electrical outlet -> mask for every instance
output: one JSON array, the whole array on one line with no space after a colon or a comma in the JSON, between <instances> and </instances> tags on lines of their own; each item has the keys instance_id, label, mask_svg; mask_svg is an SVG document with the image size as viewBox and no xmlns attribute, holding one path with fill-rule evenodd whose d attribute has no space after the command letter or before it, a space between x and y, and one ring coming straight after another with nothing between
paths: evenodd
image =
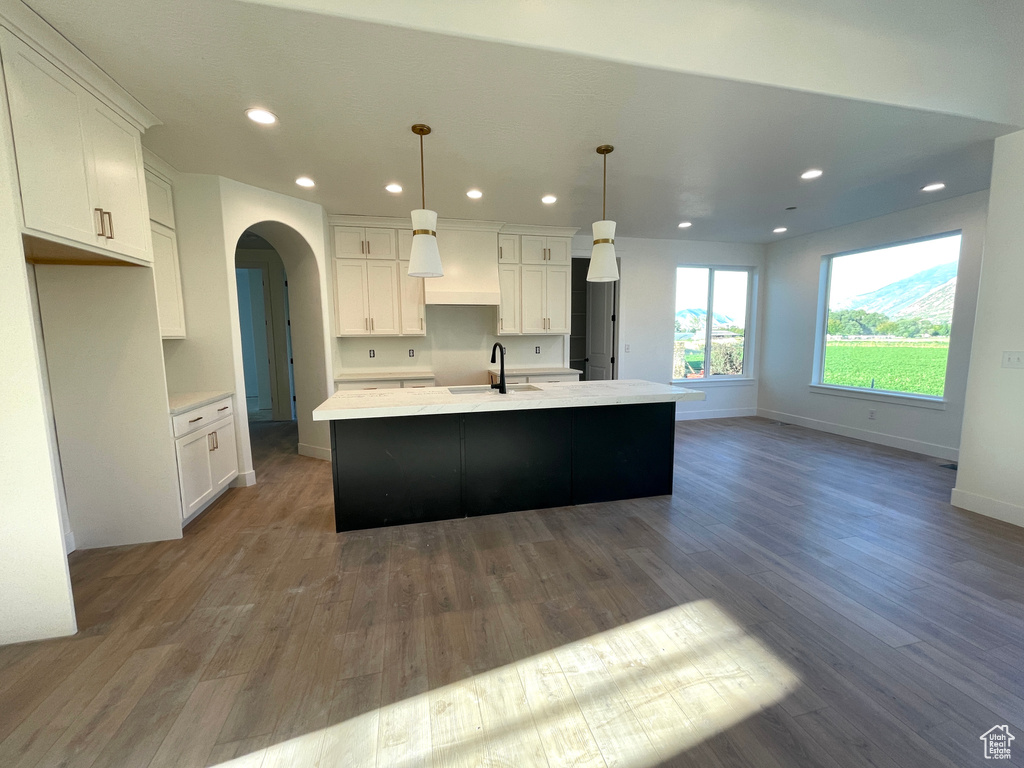
<instances>
[{"instance_id":1,"label":"electrical outlet","mask_svg":"<svg viewBox=\"0 0 1024 768\"><path fill-rule=\"evenodd\" d=\"M370 349L369 352L369 357L371 358L375 358L375 351L374 349Z\"/></svg>"},{"instance_id":2,"label":"electrical outlet","mask_svg":"<svg viewBox=\"0 0 1024 768\"><path fill-rule=\"evenodd\" d=\"M415 356L415 350L413 349L409 349L408 352L409 357L412 358Z\"/></svg>"},{"instance_id":3,"label":"electrical outlet","mask_svg":"<svg viewBox=\"0 0 1024 768\"><path fill-rule=\"evenodd\" d=\"M535 349L535 354L541 354L541 348L540 346L536 346Z\"/></svg>"},{"instance_id":4,"label":"electrical outlet","mask_svg":"<svg viewBox=\"0 0 1024 768\"><path fill-rule=\"evenodd\" d=\"M627 344L625 346L625 352L628 353L630 352L630 346L631 345Z\"/></svg>"},{"instance_id":5,"label":"electrical outlet","mask_svg":"<svg viewBox=\"0 0 1024 768\"><path fill-rule=\"evenodd\" d=\"M1020 369L1024 368L1024 352L1020 351L1004 351L1002 357L1002 368L1016 368Z\"/></svg>"}]
</instances>

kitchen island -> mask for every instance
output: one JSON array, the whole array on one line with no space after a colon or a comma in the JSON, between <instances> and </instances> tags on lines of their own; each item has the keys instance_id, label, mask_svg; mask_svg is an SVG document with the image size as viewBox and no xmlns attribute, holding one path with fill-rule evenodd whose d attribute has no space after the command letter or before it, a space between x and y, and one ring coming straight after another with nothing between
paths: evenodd
<instances>
[{"instance_id":1,"label":"kitchen island","mask_svg":"<svg viewBox=\"0 0 1024 768\"><path fill-rule=\"evenodd\" d=\"M674 453L675 402L704 399L703 392L637 380L510 385L508 395L486 386L338 392L314 410L313 420L330 421L336 526L341 531L521 510L671 494Z\"/></svg>"}]
</instances>

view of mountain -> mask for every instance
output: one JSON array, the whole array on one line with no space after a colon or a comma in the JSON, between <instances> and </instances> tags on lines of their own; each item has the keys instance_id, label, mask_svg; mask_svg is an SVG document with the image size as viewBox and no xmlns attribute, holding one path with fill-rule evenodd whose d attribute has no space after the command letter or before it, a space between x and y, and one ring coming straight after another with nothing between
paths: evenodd
<instances>
[{"instance_id":1,"label":"view of mountain","mask_svg":"<svg viewBox=\"0 0 1024 768\"><path fill-rule=\"evenodd\" d=\"M691 326L703 325L706 315L706 309L700 308L689 308L677 311L676 318L680 325L685 329ZM714 321L719 325L732 325L735 321L729 316L723 315L719 313L714 313Z\"/></svg>"},{"instance_id":2,"label":"view of mountain","mask_svg":"<svg viewBox=\"0 0 1024 768\"><path fill-rule=\"evenodd\" d=\"M947 321L951 315L956 282L957 262L952 262L927 269L868 293L852 297L833 309L861 309L870 313L881 313L892 319L915 317L937 321Z\"/></svg>"}]
</instances>

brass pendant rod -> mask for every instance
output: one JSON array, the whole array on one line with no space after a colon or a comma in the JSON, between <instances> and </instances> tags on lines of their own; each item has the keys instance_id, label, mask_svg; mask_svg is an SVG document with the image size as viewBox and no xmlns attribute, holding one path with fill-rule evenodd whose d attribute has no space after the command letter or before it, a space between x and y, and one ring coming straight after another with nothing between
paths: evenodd
<instances>
[{"instance_id":1,"label":"brass pendant rod","mask_svg":"<svg viewBox=\"0 0 1024 768\"><path fill-rule=\"evenodd\" d=\"M423 146L423 134L419 134L420 148L421 170L421 207L425 210L425 178L424 169Z\"/></svg>"},{"instance_id":2,"label":"brass pendant rod","mask_svg":"<svg viewBox=\"0 0 1024 768\"><path fill-rule=\"evenodd\" d=\"M606 199L607 177L607 154L603 154L603 159L604 168L603 181L602 213L602 220L606 220Z\"/></svg>"}]
</instances>

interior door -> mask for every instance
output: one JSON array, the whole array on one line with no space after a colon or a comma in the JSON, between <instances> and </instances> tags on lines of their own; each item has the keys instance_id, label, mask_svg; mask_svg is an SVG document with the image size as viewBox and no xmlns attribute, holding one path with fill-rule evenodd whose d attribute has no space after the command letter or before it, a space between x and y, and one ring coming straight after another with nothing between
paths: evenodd
<instances>
[{"instance_id":1,"label":"interior door","mask_svg":"<svg viewBox=\"0 0 1024 768\"><path fill-rule=\"evenodd\" d=\"M613 362L614 352L614 323L613 318L615 314L615 283L611 282L587 283L587 294L586 377L587 381L615 379L615 375Z\"/></svg>"}]
</instances>

